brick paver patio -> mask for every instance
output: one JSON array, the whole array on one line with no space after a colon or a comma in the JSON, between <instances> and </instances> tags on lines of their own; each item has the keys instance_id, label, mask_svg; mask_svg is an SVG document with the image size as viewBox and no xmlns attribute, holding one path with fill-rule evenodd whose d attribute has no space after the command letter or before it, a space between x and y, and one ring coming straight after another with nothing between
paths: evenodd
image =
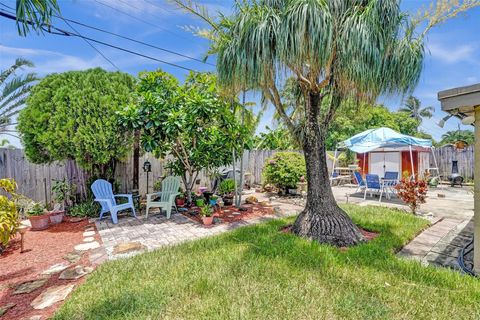
<instances>
[{"instance_id":1,"label":"brick paver patio","mask_svg":"<svg viewBox=\"0 0 480 320\"><path fill-rule=\"evenodd\" d=\"M270 219L283 217L296 214L299 211L286 208L282 204L283 210L276 209L274 214L258 218L254 218L237 222L219 224L206 227L178 213L173 213L170 219L166 219L165 214L150 214L147 220L143 215L137 218L131 217L121 217L118 224L112 224L108 218L96 222L96 227L100 235L109 259L133 255L145 250L152 250L164 246L177 244L183 242L197 239L218 234L244 226L261 222ZM133 244L137 244L135 250L130 250L126 253L118 253L118 249L119 245ZM272 206L277 207L273 203Z\"/></svg>"}]
</instances>

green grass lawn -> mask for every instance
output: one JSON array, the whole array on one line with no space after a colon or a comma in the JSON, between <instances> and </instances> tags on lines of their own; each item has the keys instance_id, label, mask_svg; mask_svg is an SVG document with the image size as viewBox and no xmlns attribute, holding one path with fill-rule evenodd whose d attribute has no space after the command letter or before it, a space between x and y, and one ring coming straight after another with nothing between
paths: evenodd
<instances>
[{"instance_id":1,"label":"green grass lawn","mask_svg":"<svg viewBox=\"0 0 480 320\"><path fill-rule=\"evenodd\" d=\"M294 219L270 221L264 224L242 228L226 234L155 251L130 258L106 263L97 269L72 295L56 314L54 319L277 319L480 319L480 281L449 270L422 266L418 263L397 258L394 253L428 225L426 221L400 211L373 207L343 206L357 224L368 230L378 231L382 234L370 242L342 252L336 248L308 241L289 234L279 233L278 229Z\"/></svg>"}]
</instances>

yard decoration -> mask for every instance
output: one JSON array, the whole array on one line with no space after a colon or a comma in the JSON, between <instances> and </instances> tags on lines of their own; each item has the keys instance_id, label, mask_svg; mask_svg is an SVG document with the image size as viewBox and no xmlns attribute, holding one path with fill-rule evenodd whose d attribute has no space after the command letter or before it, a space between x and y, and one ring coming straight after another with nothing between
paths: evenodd
<instances>
[{"instance_id":1,"label":"yard decoration","mask_svg":"<svg viewBox=\"0 0 480 320\"><path fill-rule=\"evenodd\" d=\"M188 199L188 203L192 202L191 192L202 169L209 171L219 167L229 165L232 161L232 150L241 151L243 146L237 141L249 141L248 136L249 128L240 124L231 111L231 102L222 97L219 93L214 75L205 73L191 73L182 85L171 75L158 69L157 71L140 73L137 89L138 102L127 107L121 112L123 126L135 130L141 130L141 143L146 152L152 152L158 157L170 156L167 167L171 169L173 174L180 176L183 181Z\"/></svg>"},{"instance_id":2,"label":"yard decoration","mask_svg":"<svg viewBox=\"0 0 480 320\"><path fill-rule=\"evenodd\" d=\"M15 235L19 226L19 217L16 205L14 199L10 198L10 199L5 195L1 194L0 197L0 254L9 242ZM17 187L16 182L12 179L0 179L0 189L7 193L14 198Z\"/></svg>"},{"instance_id":3,"label":"yard decoration","mask_svg":"<svg viewBox=\"0 0 480 320\"><path fill-rule=\"evenodd\" d=\"M306 238L339 246L352 246L364 240L360 230L337 204L331 190L326 158L326 138L335 113L345 101L373 101L381 94L405 94L413 91L421 75L424 55L424 38L432 27L472 7L469 3L454 2L446 4L442 1L427 8L416 17L401 11L398 0L338 1L272 1L236 1L231 15L221 13L211 17L208 10L200 4L189 0L174 0L180 8L201 18L211 26L209 30L202 29L197 33L212 41L208 54L215 55L219 82L227 91L241 88L261 91L264 98L273 104L282 123L302 146L306 160L308 188L305 208L298 216L292 228L293 233ZM298 94L293 104L287 104L280 91L285 84L286 75L292 75ZM419 33L417 27L423 23L425 30Z\"/></svg>"},{"instance_id":4,"label":"yard decoration","mask_svg":"<svg viewBox=\"0 0 480 320\"><path fill-rule=\"evenodd\" d=\"M32 90L25 107L20 113L18 119L18 127L25 149L26 155L31 162L40 164L69 159L73 159L91 176L103 178L109 180L113 179L116 165L119 160L125 158L131 149L132 133L119 124L119 116L116 112L132 101L132 96L135 80L132 76L119 72L110 72L97 68L83 71L73 71L49 75L42 79Z\"/></svg>"},{"instance_id":5,"label":"yard decoration","mask_svg":"<svg viewBox=\"0 0 480 320\"><path fill-rule=\"evenodd\" d=\"M398 192L398 196L408 205L413 215L416 213L421 204L425 203L426 199L426 195L428 190L427 181L420 179L412 179L407 177L403 177L395 188Z\"/></svg>"}]
</instances>

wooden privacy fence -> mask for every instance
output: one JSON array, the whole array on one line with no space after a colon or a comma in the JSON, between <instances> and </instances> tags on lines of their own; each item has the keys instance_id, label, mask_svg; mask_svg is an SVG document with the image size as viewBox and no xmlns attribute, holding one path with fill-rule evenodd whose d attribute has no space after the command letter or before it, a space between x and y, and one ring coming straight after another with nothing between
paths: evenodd
<instances>
[{"instance_id":1,"label":"wooden privacy fence","mask_svg":"<svg viewBox=\"0 0 480 320\"><path fill-rule=\"evenodd\" d=\"M87 191L83 189L86 178L84 171L76 165L75 161L68 161L43 165L38 165L28 162L22 149L8 149L0 148L0 178L14 178L18 184L18 192L36 201L52 201L52 195L51 189L56 180L65 179L79 187L78 193L85 195ZM435 150L440 174L446 176L451 173L452 161L457 159L458 163L459 173L467 179L473 179L473 145L459 151L452 147L447 146ZM262 173L266 159L278 152L277 150L254 150L243 152L244 172L250 174L251 184L262 184ZM118 164L115 175L116 180L119 185L119 192L131 192L133 188L133 157L129 156L125 161ZM149 191L152 192L154 182L163 176L169 174L165 168L167 160L163 159L157 159L151 154L147 153L140 157L139 165L141 167L147 159L151 162L152 170L149 174ZM144 195L147 191L147 174L140 168L139 173L139 192ZM202 172L199 176L200 182L199 186L210 186L210 179L206 173ZM327 162L330 170L332 165L331 160L327 156ZM431 167L434 167L433 158L430 158ZM236 166L239 168L239 161Z\"/></svg>"},{"instance_id":2,"label":"wooden privacy fence","mask_svg":"<svg viewBox=\"0 0 480 320\"><path fill-rule=\"evenodd\" d=\"M473 180L474 176L474 146L469 146L462 150L458 150L453 146L449 145L436 149L435 150L435 155L437 160L440 173L441 176L446 177L451 174L452 168L452 161L457 161L459 173L462 176L466 179ZM431 167L435 167L433 162L433 158L431 156L430 163Z\"/></svg>"},{"instance_id":3,"label":"wooden privacy fence","mask_svg":"<svg viewBox=\"0 0 480 320\"><path fill-rule=\"evenodd\" d=\"M77 186L79 195L86 195L85 182L87 178L83 170L77 166L75 162L70 160L68 161L42 165L34 164L28 161L22 149L10 149L0 148L0 178L12 178L16 180L18 185L18 193L37 201L48 202L52 201L53 195L51 190L56 180L65 180ZM149 174L149 192L152 192L154 182L163 176L169 174L165 168L167 161L166 159L156 159L152 154L148 153L140 157L139 162L139 191L141 195L147 193L147 175L141 168L143 164L146 160L150 161L152 170ZM258 184L262 184L262 172L266 159L279 151L261 150L255 150L253 151L247 151L243 154L244 166L244 171L250 174L251 183ZM133 188L133 156L129 156L125 161L118 164L115 173L115 179L118 184L119 192L131 192ZM197 178L201 180L199 186L210 186L210 178L205 172L201 172ZM239 168L239 162L237 159L237 168Z\"/></svg>"}]
</instances>

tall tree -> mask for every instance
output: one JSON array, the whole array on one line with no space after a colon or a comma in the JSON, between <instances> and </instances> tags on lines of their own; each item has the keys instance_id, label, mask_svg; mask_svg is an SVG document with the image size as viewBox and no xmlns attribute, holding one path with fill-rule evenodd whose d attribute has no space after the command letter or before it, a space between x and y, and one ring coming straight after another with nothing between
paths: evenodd
<instances>
[{"instance_id":1,"label":"tall tree","mask_svg":"<svg viewBox=\"0 0 480 320\"><path fill-rule=\"evenodd\" d=\"M442 139L439 144L440 145L448 144L452 144L458 141L464 141L469 145L473 145L474 143L475 138L474 136L474 132L470 130L463 130L457 129L459 130L449 131L442 135Z\"/></svg>"},{"instance_id":2,"label":"tall tree","mask_svg":"<svg viewBox=\"0 0 480 320\"><path fill-rule=\"evenodd\" d=\"M411 95L406 99L404 106L400 108L399 109L400 112L405 112L409 114L409 116L417 120L418 122L417 131L418 127L422 124L423 118L430 118L433 116L434 108L431 106L426 107L422 108L421 103L419 99Z\"/></svg>"},{"instance_id":3,"label":"tall tree","mask_svg":"<svg viewBox=\"0 0 480 320\"><path fill-rule=\"evenodd\" d=\"M35 73L29 73L18 75L17 72L25 67L33 67L33 63L24 59L18 58L12 66L5 70L0 72L0 133L3 131L8 131L7 129L12 123L12 117L18 113L24 105L27 98L34 84L38 79Z\"/></svg>"},{"instance_id":4,"label":"tall tree","mask_svg":"<svg viewBox=\"0 0 480 320\"><path fill-rule=\"evenodd\" d=\"M232 150L240 151L248 141L250 130L249 126L243 126L231 110L231 102L221 97L216 84L216 79L213 75L205 73L191 73L182 85L171 75L158 69L157 71L140 73L137 89L138 103L131 104L121 112L123 124L127 127L141 132L141 143L146 152L152 152L158 157L171 156L168 161L168 166L174 174L181 177L190 201L191 191L199 174L202 169L212 170L222 166L230 165L233 161Z\"/></svg>"},{"instance_id":5,"label":"tall tree","mask_svg":"<svg viewBox=\"0 0 480 320\"><path fill-rule=\"evenodd\" d=\"M292 229L294 233L308 238L341 246L353 245L364 239L359 230L343 210L337 205L330 187L326 156L325 142L331 121L342 102L352 98L371 101L381 94L407 93L412 91L417 83L421 72L424 54L423 35L417 36L413 29L410 16L400 10L398 1L394 0L294 0L274 0L236 1L233 16L221 15L216 19L199 5L187 0L176 0L180 7L199 16L211 26L210 32L202 30L212 42L210 53L217 54L217 69L220 84L229 87L257 88L273 104L287 128L302 144L306 160L308 187L306 207L297 218ZM290 75L295 78L301 93L303 102L304 119L296 126L282 101L279 88Z\"/></svg>"},{"instance_id":6,"label":"tall tree","mask_svg":"<svg viewBox=\"0 0 480 320\"><path fill-rule=\"evenodd\" d=\"M73 159L91 175L112 180L117 162L125 157L130 149L132 134L120 125L118 111L131 102L136 79L129 75L119 72L110 72L97 68L83 71L73 71L57 74L51 74L42 79L33 89L27 101L27 105L20 113L18 119L18 126L27 157L34 163L45 163Z\"/></svg>"}]
</instances>

